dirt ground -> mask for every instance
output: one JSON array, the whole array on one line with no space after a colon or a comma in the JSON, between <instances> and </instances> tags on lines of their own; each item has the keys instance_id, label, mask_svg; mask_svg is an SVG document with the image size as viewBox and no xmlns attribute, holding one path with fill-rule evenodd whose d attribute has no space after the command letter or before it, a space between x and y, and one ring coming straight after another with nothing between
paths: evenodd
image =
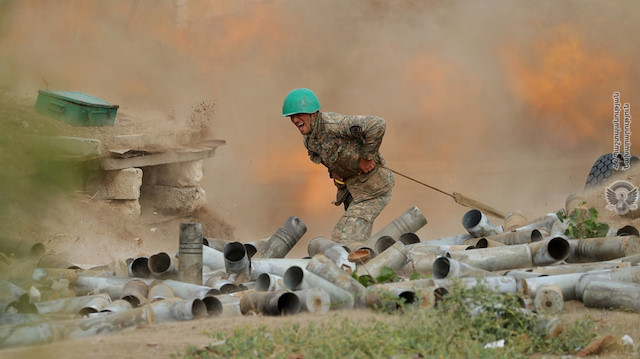
<instances>
[{"instance_id":1,"label":"dirt ground","mask_svg":"<svg viewBox=\"0 0 640 359\"><path fill-rule=\"evenodd\" d=\"M364 322L372 318L383 320L388 319L389 315L376 313L369 310L360 309L345 311L332 311L325 314L316 314L302 313L288 317L270 317L256 316L225 318L213 318L183 322L166 323L125 330L121 332L87 338L63 341L50 344L28 347L7 349L0 351L2 358L10 359L27 358L61 358L78 359L88 357L97 358L167 358L174 354L183 354L188 346L202 347L215 341L211 334L218 332L227 333L238 327L263 325L272 328L280 326L298 324L303 326L310 322L328 322L346 318L350 320ZM602 336L611 335L618 338L628 335L634 340L634 349L637 350L639 339L637 329L637 323L640 318L640 314L587 308L577 301L565 302L565 307L560 317L564 322L572 322L588 315L595 320L595 331ZM597 357L604 358L622 358L627 356L617 351L605 351Z\"/></svg>"}]
</instances>

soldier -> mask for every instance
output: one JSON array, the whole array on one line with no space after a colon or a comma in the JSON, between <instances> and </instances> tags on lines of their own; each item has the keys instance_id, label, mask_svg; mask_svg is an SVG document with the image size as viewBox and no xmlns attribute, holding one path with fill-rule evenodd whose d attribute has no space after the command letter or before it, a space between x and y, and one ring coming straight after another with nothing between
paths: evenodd
<instances>
[{"instance_id":1,"label":"soldier","mask_svg":"<svg viewBox=\"0 0 640 359\"><path fill-rule=\"evenodd\" d=\"M304 144L312 161L328 168L329 174L337 188L336 207L343 203L345 212L332 231L332 241L347 244L364 241L371 236L374 220L390 201L394 184L393 172L386 168L386 163L378 151L385 132L385 122L381 117L369 116L343 115L330 112L320 112L320 103L313 91L305 88L298 88L288 93L283 104L282 116L289 117L303 136Z\"/></svg>"}]
</instances>

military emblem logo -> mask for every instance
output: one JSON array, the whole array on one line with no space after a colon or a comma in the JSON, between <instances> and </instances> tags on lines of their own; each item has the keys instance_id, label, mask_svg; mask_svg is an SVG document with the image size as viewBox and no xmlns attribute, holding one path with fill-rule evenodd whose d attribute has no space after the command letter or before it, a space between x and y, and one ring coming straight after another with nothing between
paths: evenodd
<instances>
[{"instance_id":1,"label":"military emblem logo","mask_svg":"<svg viewBox=\"0 0 640 359\"><path fill-rule=\"evenodd\" d=\"M619 215L626 215L629 211L638 209L638 188L626 181L616 181L605 189L605 198L607 203L606 208L613 211L615 210Z\"/></svg>"}]
</instances>

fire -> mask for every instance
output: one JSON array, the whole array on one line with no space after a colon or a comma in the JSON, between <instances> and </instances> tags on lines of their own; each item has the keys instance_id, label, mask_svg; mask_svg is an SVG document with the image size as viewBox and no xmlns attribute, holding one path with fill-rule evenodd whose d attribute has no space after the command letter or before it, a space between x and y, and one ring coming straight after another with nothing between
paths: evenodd
<instances>
[{"instance_id":1,"label":"fire","mask_svg":"<svg viewBox=\"0 0 640 359\"><path fill-rule=\"evenodd\" d=\"M324 166L315 164L311 162L304 147L300 144L294 148L287 146L273 146L258 159L259 166L255 168L255 177L259 184L285 186L285 190L290 193L286 198L297 198L296 204L302 213L312 213L319 215L336 210L329 204L335 197L336 190L332 183L327 170Z\"/></svg>"},{"instance_id":2,"label":"fire","mask_svg":"<svg viewBox=\"0 0 640 359\"><path fill-rule=\"evenodd\" d=\"M536 119L546 126L558 130L564 139L568 139L570 145L585 140L602 140L602 132L609 128L612 108L611 96L614 91L626 90L617 86L624 86L625 67L608 53L584 42L580 31L570 26L563 25L552 30L547 36L543 36L535 42L533 48L528 52L517 46L510 46L502 51L510 85L514 90L516 98L526 105Z\"/></svg>"}]
</instances>

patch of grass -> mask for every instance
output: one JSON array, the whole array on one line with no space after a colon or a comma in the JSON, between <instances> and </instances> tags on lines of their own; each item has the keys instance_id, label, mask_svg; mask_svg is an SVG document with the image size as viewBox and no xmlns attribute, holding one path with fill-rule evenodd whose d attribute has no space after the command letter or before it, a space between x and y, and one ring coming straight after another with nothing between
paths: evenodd
<instances>
[{"instance_id":1,"label":"patch of grass","mask_svg":"<svg viewBox=\"0 0 640 359\"><path fill-rule=\"evenodd\" d=\"M589 343L594 337L592 320L587 318L568 325L560 336L550 337L545 331L536 330L536 326L545 319L521 308L517 295L494 293L482 286L466 289L457 284L436 308L427 309L411 306L384 320L351 321L347 319L302 325L298 324L271 329L264 326L253 328L246 326L236 329L231 334L213 333L213 344L200 348L189 347L181 357L195 359L226 357L279 358L433 358L516 358L538 353L572 354ZM503 348L485 349L485 345L502 339L506 340Z\"/></svg>"}]
</instances>

